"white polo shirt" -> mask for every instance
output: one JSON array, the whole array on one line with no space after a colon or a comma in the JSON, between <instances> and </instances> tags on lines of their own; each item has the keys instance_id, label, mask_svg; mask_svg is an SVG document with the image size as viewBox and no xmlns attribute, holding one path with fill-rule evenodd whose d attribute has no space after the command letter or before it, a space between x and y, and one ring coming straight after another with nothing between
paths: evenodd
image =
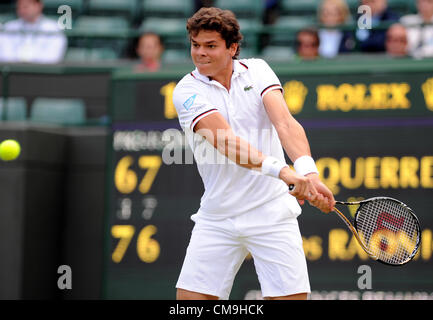
<instances>
[{"instance_id":1,"label":"white polo shirt","mask_svg":"<svg viewBox=\"0 0 433 320\"><path fill-rule=\"evenodd\" d=\"M418 14L409 14L411 15L406 15L400 18L400 22L405 26L407 30L408 40L408 47L411 55L417 58L429 57L433 57L433 17L430 19L429 24L425 24L423 18Z\"/></svg>"},{"instance_id":2,"label":"white polo shirt","mask_svg":"<svg viewBox=\"0 0 433 320\"><path fill-rule=\"evenodd\" d=\"M11 63L25 62L28 63L57 63L61 62L65 54L67 47L67 38L62 30L58 26L57 21L49 19L42 15L36 22L32 23L27 22L22 19L17 19L6 23L3 28L3 33L0 29L0 62Z\"/></svg>"},{"instance_id":3,"label":"white polo shirt","mask_svg":"<svg viewBox=\"0 0 433 320\"><path fill-rule=\"evenodd\" d=\"M266 112L262 99L269 91L277 89L282 90L281 82L266 62L260 59L244 59L242 60L233 60L233 70L230 92L218 82L200 74L197 69L183 77L174 90L173 99L178 115L180 124L184 131L194 155L198 169L204 184L205 191L201 199L199 213L216 219L236 216L282 196L287 197L287 203L291 207L294 216L300 215L301 210L295 198L289 194L287 185L280 180L239 166L220 153L200 135L193 132L195 125L203 118L213 113L219 112L227 121L235 134L248 142L264 154L285 161L283 149L277 133Z\"/></svg>"}]
</instances>

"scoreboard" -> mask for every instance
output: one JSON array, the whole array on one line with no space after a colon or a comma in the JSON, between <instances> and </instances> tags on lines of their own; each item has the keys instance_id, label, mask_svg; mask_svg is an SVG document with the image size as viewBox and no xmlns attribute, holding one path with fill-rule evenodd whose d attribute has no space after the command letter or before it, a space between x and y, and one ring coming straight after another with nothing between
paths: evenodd
<instances>
[{"instance_id":1,"label":"scoreboard","mask_svg":"<svg viewBox=\"0 0 433 320\"><path fill-rule=\"evenodd\" d=\"M351 234L334 213L324 214L307 204L303 205L303 212L298 219L303 237L303 244L308 264L313 299L433 298L433 219L430 213L433 208L433 78L422 68L411 73L391 69L376 73L337 73L326 76L307 73L279 74L288 106L306 130L314 157L323 180L333 192L336 199L345 201L364 199L375 196L391 196L404 202L414 210L420 220L422 231L421 248L414 261L402 267L384 266L368 258ZM112 135L109 159L109 183L107 188L106 243L103 296L110 299L175 299L175 287L193 226L190 216L198 210L203 189L191 151L179 126L176 113L171 99L174 87L182 75L151 77L124 74L114 77L112 85ZM247 258L237 275L230 299L260 299L260 287L256 277L252 258ZM366 266L371 268L372 279L371 288L359 288L360 271Z\"/></svg>"},{"instance_id":2,"label":"scoreboard","mask_svg":"<svg viewBox=\"0 0 433 320\"><path fill-rule=\"evenodd\" d=\"M174 122L170 122L153 126L149 123L119 130L114 129L113 139L115 150L112 162L114 168L112 180L113 186L110 201L110 214L109 231L111 235L109 265L108 283L109 297L124 298L166 299L175 297L174 283L181 265L192 225L188 217L198 209L202 184L193 164L189 165L166 164L163 160L163 139L173 130ZM137 136L148 141L152 145L133 146ZM117 286L123 289L117 291Z\"/></svg>"}]
</instances>

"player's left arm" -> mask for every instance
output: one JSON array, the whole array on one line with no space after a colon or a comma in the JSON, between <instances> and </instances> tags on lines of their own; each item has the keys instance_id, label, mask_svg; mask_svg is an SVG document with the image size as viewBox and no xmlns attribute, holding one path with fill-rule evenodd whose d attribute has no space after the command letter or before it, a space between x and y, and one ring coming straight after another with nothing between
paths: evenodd
<instances>
[{"instance_id":1,"label":"player's left arm","mask_svg":"<svg viewBox=\"0 0 433 320\"><path fill-rule=\"evenodd\" d=\"M263 98L263 102L268 115L278 134L280 140L285 151L293 163L305 156L311 157L311 152L308 140L304 129L300 123L291 115L287 106L284 98L280 90L271 90ZM321 195L312 201L310 201L313 205L326 212L331 211L335 204L335 200L332 193L320 179L319 175L316 173L307 173L311 180L312 180L317 191Z\"/></svg>"}]
</instances>

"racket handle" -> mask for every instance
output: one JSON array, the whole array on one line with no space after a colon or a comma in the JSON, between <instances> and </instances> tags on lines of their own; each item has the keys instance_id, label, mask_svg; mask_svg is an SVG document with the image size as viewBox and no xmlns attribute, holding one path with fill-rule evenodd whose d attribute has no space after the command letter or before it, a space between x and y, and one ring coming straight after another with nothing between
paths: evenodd
<instances>
[{"instance_id":1,"label":"racket handle","mask_svg":"<svg viewBox=\"0 0 433 320\"><path fill-rule=\"evenodd\" d=\"M293 184L291 184L287 187L289 187L289 192L291 192L295 189L295 185Z\"/></svg>"}]
</instances>

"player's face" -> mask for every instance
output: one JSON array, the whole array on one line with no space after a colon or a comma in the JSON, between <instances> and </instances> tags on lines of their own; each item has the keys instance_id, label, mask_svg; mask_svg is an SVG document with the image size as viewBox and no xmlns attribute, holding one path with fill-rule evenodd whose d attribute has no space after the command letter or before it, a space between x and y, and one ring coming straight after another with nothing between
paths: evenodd
<instances>
[{"instance_id":1,"label":"player's face","mask_svg":"<svg viewBox=\"0 0 433 320\"><path fill-rule=\"evenodd\" d=\"M214 78L226 73L228 69L231 70L232 58L235 54L237 49L237 44L232 44L228 49L226 46L226 42L217 31L212 31L202 30L195 36L191 36L191 56L194 64L202 75Z\"/></svg>"}]
</instances>

